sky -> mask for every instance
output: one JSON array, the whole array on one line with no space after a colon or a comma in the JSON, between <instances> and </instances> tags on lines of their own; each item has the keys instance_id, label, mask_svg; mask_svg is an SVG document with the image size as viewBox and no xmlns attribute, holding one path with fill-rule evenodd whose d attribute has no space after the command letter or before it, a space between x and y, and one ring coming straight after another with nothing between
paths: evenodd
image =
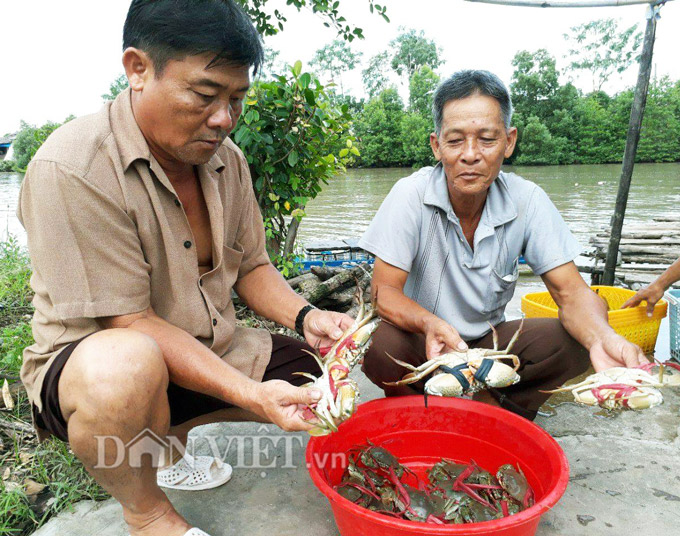
<instances>
[{"instance_id":1,"label":"sky","mask_svg":"<svg viewBox=\"0 0 680 536\"><path fill-rule=\"evenodd\" d=\"M50 0L4 0L0 8L0 18L4 43L0 83L0 135L17 131L21 120L39 125L49 120L62 122L69 115L79 116L98 111L102 104L101 95L108 92L109 84L122 73L121 54L122 29L130 0L64 0L57 2ZM353 40L352 49L361 53L364 64L374 55L386 49L402 28L421 30L441 47L445 64L437 70L442 77L464 68L478 68L492 70L508 85L513 71L511 61L517 51L545 48L556 58L558 69L568 65L564 57L569 47L563 36L572 27L595 19L612 17L620 20L623 27L638 23L644 31L646 6L572 9L543 9L492 5L453 0L377 0L386 6L390 24L369 12L367 0L340 0L341 11L349 22L364 29L365 40ZM283 33L265 39L266 45L280 52L279 59L291 63L300 60L306 65L316 50L336 38L334 30L324 27L319 17L308 11L299 12L285 5L285 0L269 0L268 7L281 9L289 18ZM661 11L662 17L657 27L653 74L680 79L680 31L680 1L671 1ZM358 97L365 97L359 70L343 75L344 90ZM635 84L638 69L632 68L622 77L618 77L603 89L614 93ZM590 79L580 78L574 82L585 91L591 87Z\"/></svg>"}]
</instances>

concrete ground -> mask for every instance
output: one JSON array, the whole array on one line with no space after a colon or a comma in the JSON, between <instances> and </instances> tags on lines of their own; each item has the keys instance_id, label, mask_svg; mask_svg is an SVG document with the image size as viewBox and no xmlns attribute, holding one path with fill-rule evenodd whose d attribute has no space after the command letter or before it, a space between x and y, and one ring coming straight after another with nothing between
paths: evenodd
<instances>
[{"instance_id":1,"label":"concrete ground","mask_svg":"<svg viewBox=\"0 0 680 536\"><path fill-rule=\"evenodd\" d=\"M680 390L665 389L663 406L640 412L622 412L609 416L598 410L552 399L544 408L546 414L535 421L553 436L566 452L570 465L570 483L561 501L542 518L537 534L541 536L574 535L635 534L669 536L680 532ZM192 434L197 455L218 453L235 467L231 482L219 488L201 492L168 491L171 501L188 520L213 536L243 535L256 536L298 536L303 535L334 536L338 533L328 501L313 485L303 461L308 434L285 434L275 426L250 423L225 423L198 428ZM86 501L78 504L72 512L62 514L37 531L33 536L127 536L120 508L114 499L97 504ZM508 310L508 318L520 316L519 298L523 293L544 290L539 282L532 278L525 280ZM383 393L356 371L352 375L359 381L363 402L380 397ZM668 351L667 333L662 333L658 346L660 357Z\"/></svg>"}]
</instances>

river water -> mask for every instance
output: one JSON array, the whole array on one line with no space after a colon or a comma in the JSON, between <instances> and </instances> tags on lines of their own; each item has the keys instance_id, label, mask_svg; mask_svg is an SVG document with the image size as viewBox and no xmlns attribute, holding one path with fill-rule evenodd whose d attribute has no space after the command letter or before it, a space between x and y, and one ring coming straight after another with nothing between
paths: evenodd
<instances>
[{"instance_id":1,"label":"river water","mask_svg":"<svg viewBox=\"0 0 680 536\"><path fill-rule=\"evenodd\" d=\"M343 238L362 235L382 201L396 181L412 172L408 169L387 168L383 169L353 169L334 179L326 186L319 196L308 204L307 213L300 227L299 238L302 243L321 238ZM589 237L602 226L608 224L613 213L621 166L614 165L584 165L531 167L509 166L504 168L537 183L545 190L583 247L587 246ZM637 164L635 168L626 215L626 223L646 221L657 215L666 214L680 215L680 163L666 164Z\"/></svg>"},{"instance_id":2,"label":"river water","mask_svg":"<svg viewBox=\"0 0 680 536\"><path fill-rule=\"evenodd\" d=\"M344 238L358 236L365 230L386 195L397 180L411 173L410 169L382 168L378 169L352 169L330 181L317 198L308 203L307 214L300 227L298 240L302 243L328 238ZM512 171L540 185L554 202L582 246L587 246L589 237L602 226L609 223L613 211L621 165L587 165L524 167L505 167L505 171ZM654 216L668 214L680 215L680 163L665 164L639 164L635 167L626 216L626 223L648 221ZM25 234L15 215L22 174L0 173L0 237L5 238L9 232L17 237L21 243L25 243Z\"/></svg>"}]
</instances>

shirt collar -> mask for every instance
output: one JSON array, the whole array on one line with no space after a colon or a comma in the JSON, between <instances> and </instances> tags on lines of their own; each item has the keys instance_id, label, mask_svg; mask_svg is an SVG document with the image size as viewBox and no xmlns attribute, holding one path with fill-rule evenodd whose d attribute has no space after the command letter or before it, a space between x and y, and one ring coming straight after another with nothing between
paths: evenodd
<instances>
[{"instance_id":1,"label":"shirt collar","mask_svg":"<svg viewBox=\"0 0 680 536\"><path fill-rule=\"evenodd\" d=\"M510 195L505 178L505 173L501 171L489 188L482 219L486 219L488 224L493 227L499 226L511 221L517 217L517 211L516 206ZM446 177L442 164L438 163L432 170L425 192L423 200L424 204L437 207L445 211L450 220L458 221L450 203Z\"/></svg>"},{"instance_id":2,"label":"shirt collar","mask_svg":"<svg viewBox=\"0 0 680 536\"><path fill-rule=\"evenodd\" d=\"M111 103L110 114L111 128L119 150L123 167L125 172L134 161L141 159L151 163L151 155L149 147L137 123L133 113L131 101L131 89L127 88ZM206 165L212 170L220 174L225 165L216 152Z\"/></svg>"}]
</instances>

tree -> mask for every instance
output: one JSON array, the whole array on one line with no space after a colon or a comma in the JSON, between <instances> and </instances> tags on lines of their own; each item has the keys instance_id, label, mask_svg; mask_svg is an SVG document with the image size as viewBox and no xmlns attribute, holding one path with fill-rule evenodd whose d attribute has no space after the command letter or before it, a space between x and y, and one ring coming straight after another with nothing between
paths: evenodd
<instances>
[{"instance_id":1,"label":"tree","mask_svg":"<svg viewBox=\"0 0 680 536\"><path fill-rule=\"evenodd\" d=\"M401 138L405 163L409 164L415 167L420 167L434 164L435 160L429 141L430 133L433 132L433 121L417 112L408 112L403 116L401 128Z\"/></svg>"},{"instance_id":2,"label":"tree","mask_svg":"<svg viewBox=\"0 0 680 536\"><path fill-rule=\"evenodd\" d=\"M287 67L284 63L279 60L280 51L274 49L265 45L264 50L264 61L258 76L262 79L271 79L281 74L285 74Z\"/></svg>"},{"instance_id":3,"label":"tree","mask_svg":"<svg viewBox=\"0 0 680 536\"><path fill-rule=\"evenodd\" d=\"M639 57L636 53L642 42L642 33L637 31L637 24L623 30L619 29L617 21L611 18L593 21L571 28L571 34L564 34L564 38L576 46L569 50L567 58L571 59L570 68L577 71L581 70L589 72L592 77L593 91L600 91L604 85L615 72L620 74L627 70Z\"/></svg>"},{"instance_id":4,"label":"tree","mask_svg":"<svg viewBox=\"0 0 680 536\"><path fill-rule=\"evenodd\" d=\"M535 116L529 117L523 133L521 145L522 151L515 161L516 164L548 165L559 163L559 155L557 154L555 142L547 127Z\"/></svg>"},{"instance_id":5,"label":"tree","mask_svg":"<svg viewBox=\"0 0 680 536\"><path fill-rule=\"evenodd\" d=\"M346 41L336 39L332 42L317 50L309 65L317 67L322 73L327 74L332 82L334 82L337 74L340 84L341 94L344 95L344 90L342 82L342 73L354 69L358 63L362 54L353 52Z\"/></svg>"},{"instance_id":6,"label":"tree","mask_svg":"<svg viewBox=\"0 0 680 536\"><path fill-rule=\"evenodd\" d=\"M366 68L362 72L362 80L368 94L372 98L376 96L389 87L390 83L389 77L387 73L387 66L390 61L388 51L383 51L370 59Z\"/></svg>"},{"instance_id":7,"label":"tree","mask_svg":"<svg viewBox=\"0 0 680 536\"><path fill-rule=\"evenodd\" d=\"M442 62L439 58L440 50L434 41L430 40L425 37L424 31L417 32L413 29L407 31L403 28L399 29L403 32L389 44L396 50L392 58L391 66L400 77L405 72L409 81L417 69L426 65L434 70L440 66Z\"/></svg>"},{"instance_id":8,"label":"tree","mask_svg":"<svg viewBox=\"0 0 680 536\"><path fill-rule=\"evenodd\" d=\"M129 87L129 83L126 74L122 74L110 84L109 90L109 94L102 94L101 97L106 101L114 100L117 96L119 94Z\"/></svg>"},{"instance_id":9,"label":"tree","mask_svg":"<svg viewBox=\"0 0 680 536\"><path fill-rule=\"evenodd\" d=\"M34 126L21 121L20 130L13 142L14 158L16 169L21 172L25 172L28 165L38 150L52 132L63 124L49 121L40 127ZM64 123L74 119L73 115L65 119Z\"/></svg>"},{"instance_id":10,"label":"tree","mask_svg":"<svg viewBox=\"0 0 680 536\"><path fill-rule=\"evenodd\" d=\"M347 106L337 107L320 82L309 73L302 72L302 62L296 62L287 73L267 82L259 81L249 90L246 101L247 108L233 133L234 142L241 148L249 164L255 192L264 220L268 249L275 262L286 276L293 265L290 260L299 223L304 216L305 205L321 191L322 185L343 169L349 158L359 154L349 130L350 118ZM287 217L292 218L289 224L285 221Z\"/></svg>"},{"instance_id":11,"label":"tree","mask_svg":"<svg viewBox=\"0 0 680 536\"><path fill-rule=\"evenodd\" d=\"M432 105L434 92L440 81L440 78L429 66L425 65L416 70L410 79L409 88L409 110L417 113L431 121L432 116Z\"/></svg>"},{"instance_id":12,"label":"tree","mask_svg":"<svg viewBox=\"0 0 680 536\"><path fill-rule=\"evenodd\" d=\"M340 0L286 0L286 5L295 7L299 13L304 7L321 16L324 26L335 28L340 36L344 39L351 42L355 38L363 38L363 32L361 28L350 26L340 12ZM286 14L277 8L271 13L267 13L264 8L270 0L236 0L253 21L258 31L265 36L274 35L284 29L284 24L287 20ZM390 22L386 13L386 7L375 3L374 0L367 0L370 12L379 14L385 21ZM284 0L280 0L281 5Z\"/></svg>"},{"instance_id":13,"label":"tree","mask_svg":"<svg viewBox=\"0 0 680 536\"><path fill-rule=\"evenodd\" d=\"M384 91L377 97L369 101L364 108L363 112L354 123L354 127L361 153L359 164L368 167L384 167L404 165L405 159L401 135L401 129L404 112L403 103L396 89L390 88Z\"/></svg>"},{"instance_id":14,"label":"tree","mask_svg":"<svg viewBox=\"0 0 680 536\"><path fill-rule=\"evenodd\" d=\"M680 101L676 85L675 89L669 78L665 77L655 81L650 85L636 158L640 162L676 162L680 157L680 115L678 111ZM675 98L672 94L676 91Z\"/></svg>"},{"instance_id":15,"label":"tree","mask_svg":"<svg viewBox=\"0 0 680 536\"><path fill-rule=\"evenodd\" d=\"M526 117L535 116L543 121L551 115L554 108L553 100L559 88L559 74L556 68L555 59L544 49L540 49L535 52L523 50L516 53L512 61L514 70L510 86L514 106L517 111Z\"/></svg>"}]
</instances>

